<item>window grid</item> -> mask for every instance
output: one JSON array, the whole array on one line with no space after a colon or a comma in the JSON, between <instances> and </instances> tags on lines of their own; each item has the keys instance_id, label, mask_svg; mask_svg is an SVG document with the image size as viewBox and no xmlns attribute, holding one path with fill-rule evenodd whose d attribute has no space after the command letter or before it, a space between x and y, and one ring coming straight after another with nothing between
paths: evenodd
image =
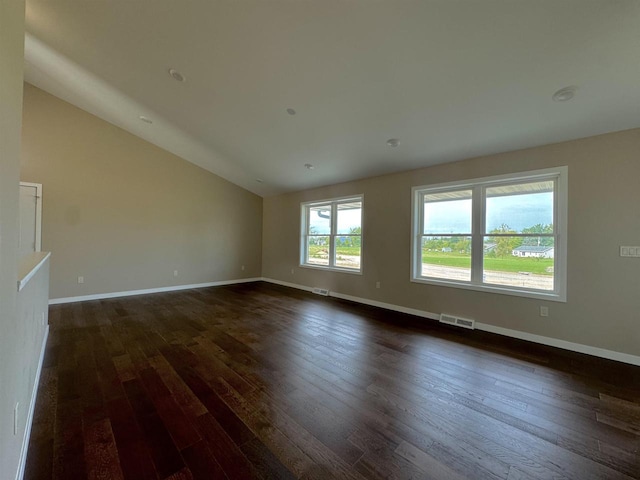
<instances>
[{"instance_id":1,"label":"window grid","mask_svg":"<svg viewBox=\"0 0 640 480\"><path fill-rule=\"evenodd\" d=\"M301 203L302 217L302 223L300 258L300 266L351 273L362 273L362 225L363 195L360 196L305 203ZM339 233L338 223L341 207L346 208L359 209L360 213L357 223L360 233ZM330 211L330 233L311 234L311 211L315 209L321 209ZM344 243L346 239L353 239L347 243L351 245L359 244L359 252L355 266L340 263L337 253L341 247L338 242ZM327 246L327 262L321 262L316 258L312 260L310 252L310 239L317 237L328 237Z\"/></svg>"},{"instance_id":2,"label":"window grid","mask_svg":"<svg viewBox=\"0 0 640 480\"><path fill-rule=\"evenodd\" d=\"M411 280L422 283L430 283L477 290L561 301L566 301L566 201L567 171L566 167L545 170L438 185L413 188L413 220L412 253L413 263ZM552 193L552 232L487 232L487 193L489 189L508 192L510 188L515 192L494 194L493 196L511 197L520 194L517 189L522 188L525 193ZM486 277L485 260L490 257L486 248L492 244L486 240L493 238L510 238L525 239L519 243L527 254L515 248L511 253L517 261L518 257L545 258L552 265L543 272L551 281L546 278L542 286L530 286L538 280L539 275L524 271L516 273L523 279L523 287L514 283L515 274L508 274L510 284ZM472 235L460 233L441 234L425 233L425 197L437 198L438 192L449 198L461 198L464 192L472 190ZM423 261L425 238L447 238L466 237L471 237L470 260L470 275L466 279L454 278L454 273L449 273L450 277L434 274L430 269L431 263ZM526 191L535 183L547 188L536 191ZM550 182L553 188L543 185Z\"/></svg>"}]
</instances>

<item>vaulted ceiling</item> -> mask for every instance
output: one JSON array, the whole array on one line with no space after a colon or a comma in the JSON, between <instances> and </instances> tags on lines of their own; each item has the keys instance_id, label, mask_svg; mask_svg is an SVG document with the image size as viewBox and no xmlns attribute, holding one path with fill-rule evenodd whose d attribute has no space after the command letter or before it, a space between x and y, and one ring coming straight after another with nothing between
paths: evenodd
<instances>
[{"instance_id":1,"label":"vaulted ceiling","mask_svg":"<svg viewBox=\"0 0 640 480\"><path fill-rule=\"evenodd\" d=\"M152 0L27 0L26 80L47 91L258 194L264 196L489 154L551 143L640 126L640 2L631 0ZM577 87L572 101L553 102L552 94L567 85ZM187 80L179 82L168 73L175 68ZM400 139L397 147L387 145L388 139Z\"/></svg>"}]
</instances>

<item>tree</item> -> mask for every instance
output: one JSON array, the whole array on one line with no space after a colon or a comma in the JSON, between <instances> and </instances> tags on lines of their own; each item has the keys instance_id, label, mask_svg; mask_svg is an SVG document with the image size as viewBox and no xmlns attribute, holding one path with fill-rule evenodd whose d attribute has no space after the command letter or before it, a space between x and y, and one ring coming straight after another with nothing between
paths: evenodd
<instances>
[{"instance_id":1,"label":"tree","mask_svg":"<svg viewBox=\"0 0 640 480\"><path fill-rule=\"evenodd\" d=\"M343 236L337 235L337 246L346 247L361 247L361 227L360 226L356 227L349 227L349 233Z\"/></svg>"},{"instance_id":2,"label":"tree","mask_svg":"<svg viewBox=\"0 0 640 480\"><path fill-rule=\"evenodd\" d=\"M470 254L471 248L471 243L469 239L465 237L457 237L457 240L454 247L453 248L456 253L465 254Z\"/></svg>"},{"instance_id":3,"label":"tree","mask_svg":"<svg viewBox=\"0 0 640 480\"><path fill-rule=\"evenodd\" d=\"M500 236L495 236L489 237L489 241L496 244L494 251L496 256L503 257L512 255L513 250L522 244L522 238L513 236L504 236L502 235L516 234L518 233L505 224L502 224L501 226L488 232L491 234L500 234Z\"/></svg>"},{"instance_id":4,"label":"tree","mask_svg":"<svg viewBox=\"0 0 640 480\"><path fill-rule=\"evenodd\" d=\"M553 234L553 224L537 224L531 227L524 228L522 232L524 234ZM553 237L532 237L524 239L523 244L527 245L540 246L553 246Z\"/></svg>"}]
</instances>

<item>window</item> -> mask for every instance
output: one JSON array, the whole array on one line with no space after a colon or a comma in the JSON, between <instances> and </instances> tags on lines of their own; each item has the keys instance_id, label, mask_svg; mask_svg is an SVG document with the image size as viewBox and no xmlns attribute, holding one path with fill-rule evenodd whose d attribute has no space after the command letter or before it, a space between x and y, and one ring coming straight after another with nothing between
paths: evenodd
<instances>
[{"instance_id":1,"label":"window","mask_svg":"<svg viewBox=\"0 0 640 480\"><path fill-rule=\"evenodd\" d=\"M357 273L361 271L362 244L362 214L363 196L306 203L301 204L302 225L301 248L301 266L305 266Z\"/></svg>"},{"instance_id":2,"label":"window","mask_svg":"<svg viewBox=\"0 0 640 480\"><path fill-rule=\"evenodd\" d=\"M414 187L413 192L413 237L412 244L413 258L412 281L561 301L566 301L566 247L567 167L551 169L430 186Z\"/></svg>"}]
</instances>

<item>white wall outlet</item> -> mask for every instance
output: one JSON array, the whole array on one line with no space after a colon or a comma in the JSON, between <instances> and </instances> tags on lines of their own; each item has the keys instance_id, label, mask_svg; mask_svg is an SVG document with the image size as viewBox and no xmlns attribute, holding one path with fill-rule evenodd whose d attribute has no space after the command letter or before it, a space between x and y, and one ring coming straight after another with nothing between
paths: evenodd
<instances>
[{"instance_id":1,"label":"white wall outlet","mask_svg":"<svg viewBox=\"0 0 640 480\"><path fill-rule=\"evenodd\" d=\"M381 287L381 282L377 281L376 284L376 289L380 289Z\"/></svg>"},{"instance_id":2,"label":"white wall outlet","mask_svg":"<svg viewBox=\"0 0 640 480\"><path fill-rule=\"evenodd\" d=\"M84 284L84 277L82 276L78 276L78 280L77 278L78 284Z\"/></svg>"},{"instance_id":3,"label":"white wall outlet","mask_svg":"<svg viewBox=\"0 0 640 480\"><path fill-rule=\"evenodd\" d=\"M294 269L292 267L291 271L291 274L294 275Z\"/></svg>"},{"instance_id":4,"label":"white wall outlet","mask_svg":"<svg viewBox=\"0 0 640 480\"><path fill-rule=\"evenodd\" d=\"M41 325L44 326L45 326L46 323L45 312L41 312Z\"/></svg>"},{"instance_id":5,"label":"white wall outlet","mask_svg":"<svg viewBox=\"0 0 640 480\"><path fill-rule=\"evenodd\" d=\"M549 315L549 307L547 306L540 306L540 313L539 313L541 317L548 317Z\"/></svg>"},{"instance_id":6,"label":"white wall outlet","mask_svg":"<svg viewBox=\"0 0 640 480\"><path fill-rule=\"evenodd\" d=\"M173 276L176 277L178 276L178 270L174 270L173 272Z\"/></svg>"},{"instance_id":7,"label":"white wall outlet","mask_svg":"<svg viewBox=\"0 0 640 480\"><path fill-rule=\"evenodd\" d=\"M14 415L13 430L13 434L16 435L18 434L18 428L19 408L19 402L16 402L14 409Z\"/></svg>"},{"instance_id":8,"label":"white wall outlet","mask_svg":"<svg viewBox=\"0 0 640 480\"><path fill-rule=\"evenodd\" d=\"M241 268L242 271L246 270L245 269L245 265L242 265Z\"/></svg>"}]
</instances>

